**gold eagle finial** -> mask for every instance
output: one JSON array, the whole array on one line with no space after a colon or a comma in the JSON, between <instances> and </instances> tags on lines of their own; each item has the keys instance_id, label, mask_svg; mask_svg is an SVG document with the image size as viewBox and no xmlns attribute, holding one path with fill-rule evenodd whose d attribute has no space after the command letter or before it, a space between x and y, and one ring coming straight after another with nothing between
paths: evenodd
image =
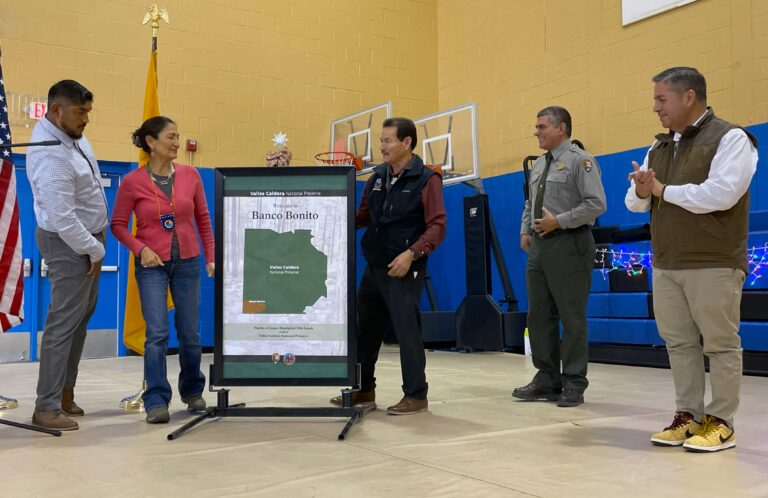
<instances>
[{"instance_id":1,"label":"gold eagle finial","mask_svg":"<svg viewBox=\"0 0 768 498\"><path fill-rule=\"evenodd\" d=\"M153 30L153 36L157 36L157 30L159 29L160 25L159 21L161 20L168 24L170 23L168 13L166 8L162 7L158 7L157 4L153 4L147 11L144 16L142 23L144 25L151 22L151 26Z\"/></svg>"}]
</instances>

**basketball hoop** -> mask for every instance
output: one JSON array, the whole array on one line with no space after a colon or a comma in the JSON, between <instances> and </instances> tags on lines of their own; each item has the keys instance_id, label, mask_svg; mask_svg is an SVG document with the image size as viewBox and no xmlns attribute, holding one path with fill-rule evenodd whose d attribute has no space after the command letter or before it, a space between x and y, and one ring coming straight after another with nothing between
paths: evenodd
<instances>
[{"instance_id":1,"label":"basketball hoop","mask_svg":"<svg viewBox=\"0 0 768 498\"><path fill-rule=\"evenodd\" d=\"M330 152L324 152L315 155L316 164L319 166L354 166L357 171L362 170L362 157L356 156L352 153L349 152L334 151Z\"/></svg>"},{"instance_id":2,"label":"basketball hoop","mask_svg":"<svg viewBox=\"0 0 768 498\"><path fill-rule=\"evenodd\" d=\"M425 163L425 167L434 171L439 175L442 177L444 176L444 172L442 168L442 165L426 164Z\"/></svg>"}]
</instances>

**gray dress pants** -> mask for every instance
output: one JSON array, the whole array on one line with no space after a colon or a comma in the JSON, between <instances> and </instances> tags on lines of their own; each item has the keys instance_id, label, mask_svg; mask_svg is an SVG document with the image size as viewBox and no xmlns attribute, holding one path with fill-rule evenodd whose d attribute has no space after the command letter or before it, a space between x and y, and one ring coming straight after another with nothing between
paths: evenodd
<instances>
[{"instance_id":1,"label":"gray dress pants","mask_svg":"<svg viewBox=\"0 0 768 498\"><path fill-rule=\"evenodd\" d=\"M97 298L99 275L87 276L91 264L89 256L77 254L55 233L42 230L38 227L36 233L36 241L41 254L48 266L51 295L39 355L40 360L37 390L36 411L52 411L61 409L61 393L64 388L74 388L78 373L78 368L86 336L86 326L95 309ZM96 237L104 244L104 232Z\"/></svg>"}]
</instances>

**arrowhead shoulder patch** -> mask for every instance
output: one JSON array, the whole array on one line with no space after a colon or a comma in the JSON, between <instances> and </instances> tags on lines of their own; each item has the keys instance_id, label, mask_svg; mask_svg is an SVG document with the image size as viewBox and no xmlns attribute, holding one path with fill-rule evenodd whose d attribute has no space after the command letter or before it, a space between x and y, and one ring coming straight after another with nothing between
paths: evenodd
<instances>
[{"instance_id":1,"label":"arrowhead shoulder patch","mask_svg":"<svg viewBox=\"0 0 768 498\"><path fill-rule=\"evenodd\" d=\"M581 166L588 172L591 172L594 166L594 162L590 159L586 158L585 158L580 161Z\"/></svg>"}]
</instances>

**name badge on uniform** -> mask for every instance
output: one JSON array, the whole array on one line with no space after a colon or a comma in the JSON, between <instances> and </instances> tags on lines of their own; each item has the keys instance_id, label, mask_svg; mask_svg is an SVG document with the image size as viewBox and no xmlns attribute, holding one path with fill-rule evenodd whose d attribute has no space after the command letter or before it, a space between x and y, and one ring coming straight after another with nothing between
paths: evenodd
<instances>
[{"instance_id":1,"label":"name badge on uniform","mask_svg":"<svg viewBox=\"0 0 768 498\"><path fill-rule=\"evenodd\" d=\"M173 231L175 227L175 218L174 213L169 213L160 216L160 221L164 229L169 232Z\"/></svg>"},{"instance_id":2,"label":"name badge on uniform","mask_svg":"<svg viewBox=\"0 0 768 498\"><path fill-rule=\"evenodd\" d=\"M382 188L382 182L381 178L377 178L377 179L373 187L373 190L376 191L380 191Z\"/></svg>"}]
</instances>

